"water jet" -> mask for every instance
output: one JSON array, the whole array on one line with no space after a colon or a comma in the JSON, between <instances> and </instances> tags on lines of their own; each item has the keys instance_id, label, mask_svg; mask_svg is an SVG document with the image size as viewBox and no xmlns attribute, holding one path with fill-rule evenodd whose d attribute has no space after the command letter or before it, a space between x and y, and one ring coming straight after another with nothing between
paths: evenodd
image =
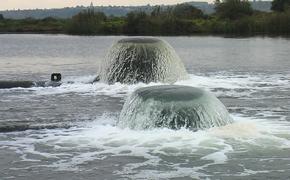
<instances>
[{"instance_id":1,"label":"water jet","mask_svg":"<svg viewBox=\"0 0 290 180\"><path fill-rule=\"evenodd\" d=\"M163 127L173 129L187 128L195 131L201 129L205 129L213 127L223 126L232 122L232 119L223 103L217 99L214 95L202 89L188 86L170 85L163 85L159 86L152 86L138 89L128 98L124 105L117 125L123 128L140 129L149 129Z\"/></svg>"},{"instance_id":2,"label":"water jet","mask_svg":"<svg viewBox=\"0 0 290 180\"><path fill-rule=\"evenodd\" d=\"M128 84L132 84L140 82L147 83L154 82L173 83L179 80L188 78L188 75L182 62L178 56L173 48L166 42L162 40L155 38L126 38L118 41L112 46L102 64L100 71L99 80L110 84L118 82Z\"/></svg>"}]
</instances>

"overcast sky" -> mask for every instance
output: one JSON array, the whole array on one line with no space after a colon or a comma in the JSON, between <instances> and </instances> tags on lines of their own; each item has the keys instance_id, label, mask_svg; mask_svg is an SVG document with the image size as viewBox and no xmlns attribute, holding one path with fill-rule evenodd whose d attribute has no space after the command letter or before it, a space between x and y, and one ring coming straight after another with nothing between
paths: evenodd
<instances>
[{"instance_id":1,"label":"overcast sky","mask_svg":"<svg viewBox=\"0 0 290 180\"><path fill-rule=\"evenodd\" d=\"M140 0L0 0L0 8L1 10L12 9L24 9L45 8L52 8L71 7L81 5L88 6L92 1L96 6L101 5L144 5L149 4L153 5L158 4L173 4L177 3L193 1L194 0ZM204 1L206 0L202 0L200 1Z\"/></svg>"}]
</instances>

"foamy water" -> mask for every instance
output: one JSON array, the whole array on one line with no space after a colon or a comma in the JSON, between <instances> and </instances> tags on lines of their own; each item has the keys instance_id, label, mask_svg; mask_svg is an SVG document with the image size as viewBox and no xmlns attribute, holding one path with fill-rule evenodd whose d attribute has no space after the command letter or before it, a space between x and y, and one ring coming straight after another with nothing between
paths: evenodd
<instances>
[{"instance_id":1,"label":"foamy water","mask_svg":"<svg viewBox=\"0 0 290 180\"><path fill-rule=\"evenodd\" d=\"M282 74L266 75L262 73L258 74L248 74L238 75L221 72L216 74L206 76L202 75L197 75L191 74L188 80L179 81L173 84L180 85L184 85L196 87L200 87L212 92L217 96L227 96L231 97L235 96L241 98L241 97L246 98L248 97L255 98L250 95L254 93L260 91L265 91L274 90L280 88L283 90L288 90L290 87L290 74L285 74L287 75ZM33 92L32 95L39 95L62 94L75 92L77 93L81 93L85 95L104 95L116 97L126 97L135 90L141 87L145 87L158 85L162 85L162 83L151 83L147 84L141 83L130 85L123 84L117 83L110 85L100 82L92 83L96 76L92 75L91 76L75 77L67 77L63 80L63 84L59 87L46 87L42 88L36 87L27 89L17 88L11 89L17 91L21 90L26 91ZM3 89L1 91L12 91ZM277 96L277 93L272 95Z\"/></svg>"},{"instance_id":2,"label":"foamy water","mask_svg":"<svg viewBox=\"0 0 290 180\"><path fill-rule=\"evenodd\" d=\"M195 132L185 129L178 130L162 129L156 129L144 131L138 131L120 128L115 125L119 115L108 112L87 121L77 121L71 124L69 129L60 128L37 130L27 130L23 132L0 133L0 145L2 150L9 149L16 153L19 157L14 160L26 166L18 165L9 169L13 171L24 171L30 169L50 169L56 172L88 172L97 171L99 165L109 163L113 159L115 167L111 167L112 177L119 177L134 179L143 178L147 179L164 178L178 178L182 177L199 178L251 177L257 175L278 172L288 174L289 169L286 165L290 160L287 152L290 147L290 124L281 113L287 111L281 107L270 109L266 107L259 109L252 107L240 107L241 111L234 111L238 107L228 106L235 123L222 127ZM266 77L262 74L240 75L230 75L223 72L207 76L197 75L191 75L189 80L177 82L176 84L205 88L222 99L233 98L246 101L248 99L255 98L259 101L269 98L268 91L289 91L289 77L277 74ZM124 99L136 89L146 86L158 85L159 83L129 85L119 84L108 85L101 83L91 83L95 76L87 76L83 77L68 77L60 87L53 88L49 87L43 88L0 90L8 94L16 91L18 98L25 98L59 96L70 96L74 94L96 98L100 96L105 96ZM277 169L269 165L279 163ZM276 98L277 94L272 93L271 97ZM257 163L251 167L248 163Z\"/></svg>"},{"instance_id":3,"label":"foamy water","mask_svg":"<svg viewBox=\"0 0 290 180\"><path fill-rule=\"evenodd\" d=\"M190 73L190 78L174 84L204 88L217 96L225 104L235 122L226 126L194 132L184 129L176 131L164 128L144 131L118 128L116 123L126 98L135 90L141 87L161 85L161 83L126 85L117 83L110 85L103 83L92 83L96 76L99 63L112 43L122 37L92 37L36 35L0 35L0 80L47 80L51 72L61 72L63 76L63 83L60 87L0 89L0 179L67 179L71 180L88 179L210 179L290 179L290 103L289 40L284 38L232 38L210 37L161 37L172 45Z\"/></svg>"},{"instance_id":4,"label":"foamy water","mask_svg":"<svg viewBox=\"0 0 290 180\"><path fill-rule=\"evenodd\" d=\"M213 128L208 130L195 132L184 129L176 131L167 129L157 129L145 131L135 131L128 129L121 129L114 126L115 118L110 117L99 117L95 121L83 124L79 127L75 127L70 129L61 129L34 131L28 131L16 133L1 134L1 149L11 149L20 155L20 161L24 162L28 165L24 167L13 168L12 170L17 170L33 168L50 168L55 171L82 171L83 166L97 160L105 162L107 158L112 157L119 159L117 157L142 158L141 162L129 162L122 166L121 170L115 170L111 173L122 177L135 178L162 178L185 177L197 178L204 177L214 177L214 174L206 174L207 168L216 166L230 164L236 161L244 160L244 157L235 157L235 154L251 152L252 151L257 152L264 150L279 151L290 148L290 127L288 123L264 122L261 120L234 116L236 123L218 128ZM238 172L232 172L223 176L242 176L253 173L260 173L260 166L255 169L250 169L251 173L245 168ZM279 159L288 160L288 158L282 156L278 158L260 158L259 161L266 161L270 159L274 161ZM48 164L43 164L43 159L52 160ZM266 173L272 170L267 168ZM288 171L286 167L283 171ZM159 170L165 168L166 170Z\"/></svg>"}]
</instances>

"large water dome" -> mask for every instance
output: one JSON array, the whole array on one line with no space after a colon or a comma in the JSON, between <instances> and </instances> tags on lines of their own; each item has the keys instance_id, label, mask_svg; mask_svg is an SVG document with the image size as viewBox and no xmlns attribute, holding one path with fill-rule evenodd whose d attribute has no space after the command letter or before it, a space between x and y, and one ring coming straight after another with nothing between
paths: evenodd
<instances>
[{"instance_id":1,"label":"large water dome","mask_svg":"<svg viewBox=\"0 0 290 180\"><path fill-rule=\"evenodd\" d=\"M154 82L158 82L171 83L175 82L179 80L186 79L188 75L182 62L178 56L173 48L166 42L162 40L155 38L126 38L120 40L112 46L102 64L100 71L100 80L107 83L113 83L117 82L131 84L141 82L147 83Z\"/></svg>"},{"instance_id":2,"label":"large water dome","mask_svg":"<svg viewBox=\"0 0 290 180\"><path fill-rule=\"evenodd\" d=\"M167 85L163 85L161 86L152 86L138 89L128 98L122 110L118 124L121 128L142 129L150 129L160 127L164 127L174 129L187 128L193 130L203 129L220 126L223 126L232 122L232 120L225 106L212 94L204 90L197 88L187 86Z\"/></svg>"}]
</instances>

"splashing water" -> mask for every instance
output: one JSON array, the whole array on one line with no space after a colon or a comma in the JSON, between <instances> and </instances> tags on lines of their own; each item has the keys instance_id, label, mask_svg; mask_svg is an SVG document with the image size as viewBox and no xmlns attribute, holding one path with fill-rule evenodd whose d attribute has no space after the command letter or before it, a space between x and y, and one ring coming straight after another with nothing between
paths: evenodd
<instances>
[{"instance_id":1,"label":"splashing water","mask_svg":"<svg viewBox=\"0 0 290 180\"><path fill-rule=\"evenodd\" d=\"M195 131L183 128L176 130L165 128L157 128L146 130L134 130L116 126L125 98L139 88L165 84L160 82L129 84L115 83L111 86L106 82L93 83L97 69L95 65L101 57L104 49L119 37L76 37L48 36L45 41L39 40L39 35L34 35L32 39L21 36L20 41L15 41L16 35L11 35L1 46L1 78L16 79L20 76L25 79L46 80L51 70L64 72L63 85L55 88L49 87L17 88L0 90L0 126L13 127L7 133L0 132L0 179L62 179L66 180L125 179L229 179L290 179L290 89L289 54L287 50L289 40L272 38L230 39L215 37L165 37L175 48L186 64L188 71L194 73L190 75L190 79L175 82L174 85L183 85L203 88L213 93L226 105L234 122L225 126ZM39 57L43 53L58 57L67 58L46 59ZM3 58L8 49L17 58ZM44 69L47 74L40 74L39 79L32 74ZM58 52L49 50L49 45ZM81 51L79 55L75 55L77 51ZM27 48L30 43L33 48ZM51 38L60 40L55 42ZM78 46L74 45L83 42Z\"/></svg>"},{"instance_id":2,"label":"splashing water","mask_svg":"<svg viewBox=\"0 0 290 180\"><path fill-rule=\"evenodd\" d=\"M115 126L119 115L109 114L105 116L92 117L99 107L101 112L112 110L105 104L111 101L110 106L114 106L116 102L111 100L124 98L141 87L161 85L156 83L127 85L118 83L111 85L100 83L91 84L95 76L87 76L83 77L64 79L65 83L74 79L74 83L66 83L59 87L55 88L40 88L1 90L2 95L2 101L10 106L20 104L19 108L25 107L30 110L33 108L36 115L37 121L31 117L33 126L42 117L46 128L30 128L26 131L20 132L0 133L0 145L2 168L4 173L3 177L14 177L21 179L21 175L32 179L37 176L45 178L44 173L53 178L71 179L71 173L78 179L95 179L97 175L101 179L146 179L167 178L224 179L258 179L270 173L275 177L288 177L289 173L290 123L284 120L289 110L288 106L280 108L265 107L258 104L252 106L226 102L234 119L234 123L221 127L217 127L193 132L187 129L173 130L165 128L158 128L147 130L134 130ZM235 96L230 101L260 103L253 97L265 100L269 98L274 98L278 95L274 93L270 96L267 91L289 92L289 76L281 75L275 75L267 77L258 74L243 76L218 73L209 77L203 76L191 75L189 80L176 82L176 84L201 87L211 91L222 100ZM78 113L68 119L76 119L78 123L72 122L68 128L60 126L50 129L45 123L53 123L60 114L46 102L56 104L63 111L69 114ZM23 111L23 118L28 121L31 113L27 114ZM68 123L66 119L62 118L61 123ZM78 108L74 108L78 102ZM89 122L79 123L85 121Z\"/></svg>"},{"instance_id":3,"label":"splashing water","mask_svg":"<svg viewBox=\"0 0 290 180\"><path fill-rule=\"evenodd\" d=\"M186 79L188 76L184 66L182 62L178 56L173 48L167 43L161 40L153 38L128 38L119 41L115 44L112 47L104 61L100 71L100 77L101 81L108 83L113 83L118 82L131 84L141 82L147 83L152 82L161 82L172 83L178 80Z\"/></svg>"},{"instance_id":4,"label":"splashing water","mask_svg":"<svg viewBox=\"0 0 290 180\"><path fill-rule=\"evenodd\" d=\"M127 100L121 113L118 125L121 127L129 127L133 129L149 129L157 127L165 127L173 129L188 128L193 130L204 129L212 127L222 126L231 123L232 120L225 106L213 95L201 89L187 86L165 85L161 86L155 86L138 89Z\"/></svg>"}]
</instances>

